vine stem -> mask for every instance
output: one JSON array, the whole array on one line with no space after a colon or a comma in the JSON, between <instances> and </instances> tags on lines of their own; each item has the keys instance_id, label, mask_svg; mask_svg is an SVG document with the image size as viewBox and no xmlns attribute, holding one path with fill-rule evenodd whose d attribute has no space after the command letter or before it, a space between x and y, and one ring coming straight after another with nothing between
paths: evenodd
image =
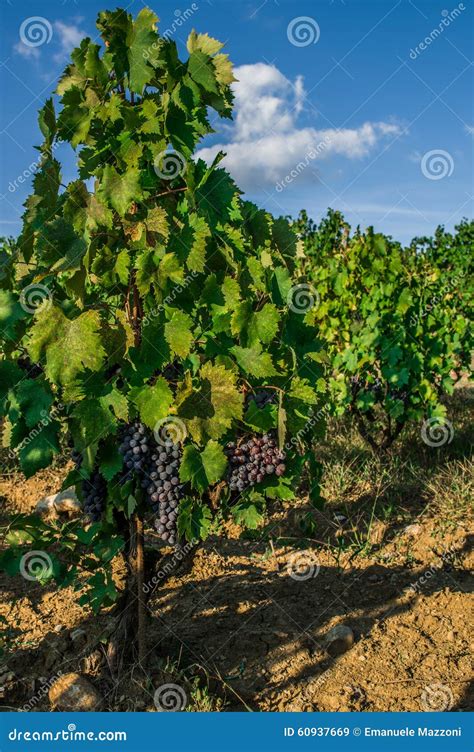
<instances>
[{"instance_id":1,"label":"vine stem","mask_svg":"<svg viewBox=\"0 0 474 752\"><path fill-rule=\"evenodd\" d=\"M137 641L138 645L138 662L143 669L146 653L146 609L144 597L144 552L143 521L136 513L133 517L133 522L135 542L135 578L137 595L138 625Z\"/></svg>"},{"instance_id":2,"label":"vine stem","mask_svg":"<svg viewBox=\"0 0 474 752\"><path fill-rule=\"evenodd\" d=\"M186 186L178 188L168 190L154 195L150 197L148 197L149 200L176 193L185 191L189 188Z\"/></svg>"}]
</instances>

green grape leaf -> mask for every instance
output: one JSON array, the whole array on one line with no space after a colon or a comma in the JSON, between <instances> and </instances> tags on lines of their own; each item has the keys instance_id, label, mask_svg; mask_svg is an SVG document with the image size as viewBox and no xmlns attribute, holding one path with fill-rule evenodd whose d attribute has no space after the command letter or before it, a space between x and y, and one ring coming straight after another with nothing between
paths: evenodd
<instances>
[{"instance_id":1,"label":"green grape leaf","mask_svg":"<svg viewBox=\"0 0 474 752\"><path fill-rule=\"evenodd\" d=\"M104 201L117 211L120 217L124 217L131 205L135 201L140 200L142 194L139 181L139 173L138 168L129 168L124 174L119 174L115 168L111 165L105 165L99 190L99 198Z\"/></svg>"},{"instance_id":2,"label":"green grape leaf","mask_svg":"<svg viewBox=\"0 0 474 752\"><path fill-rule=\"evenodd\" d=\"M205 540L210 533L212 518L211 512L209 508L190 498L185 498L180 502L177 523L178 534L190 542L198 540Z\"/></svg>"},{"instance_id":3,"label":"green grape leaf","mask_svg":"<svg viewBox=\"0 0 474 752\"><path fill-rule=\"evenodd\" d=\"M234 346L230 350L234 355L240 367L247 373L257 378L266 378L278 374L272 361L271 355L267 352L262 352L261 345L257 344L252 347L246 348Z\"/></svg>"},{"instance_id":4,"label":"green grape leaf","mask_svg":"<svg viewBox=\"0 0 474 752\"><path fill-rule=\"evenodd\" d=\"M19 383L15 392L15 396L22 416L27 426L31 428L48 417L48 411L52 404L54 399L45 382L37 379L25 379Z\"/></svg>"},{"instance_id":5,"label":"green grape leaf","mask_svg":"<svg viewBox=\"0 0 474 752\"><path fill-rule=\"evenodd\" d=\"M177 396L177 408L178 416L184 420L189 431L197 443L202 443L208 438L219 439L231 425L233 420L240 420L242 416L243 397L236 386L236 375L221 365L215 365L208 361L199 371L200 385L198 389L192 387Z\"/></svg>"},{"instance_id":6,"label":"green grape leaf","mask_svg":"<svg viewBox=\"0 0 474 752\"><path fill-rule=\"evenodd\" d=\"M143 8L138 14L135 21L130 25L126 40L128 47L128 55L130 71L129 76L129 83L131 91L140 94L144 86L150 82L153 76L153 68L148 65L148 60L156 61L158 50L158 36L153 29L159 18L148 8Z\"/></svg>"},{"instance_id":7,"label":"green grape leaf","mask_svg":"<svg viewBox=\"0 0 474 752\"><path fill-rule=\"evenodd\" d=\"M19 451L19 458L21 469L27 478L31 477L39 470L48 467L51 463L55 454L60 450L58 435L59 431L59 424L52 420L48 425L42 426L35 431L33 430L29 436L24 440Z\"/></svg>"},{"instance_id":8,"label":"green grape leaf","mask_svg":"<svg viewBox=\"0 0 474 752\"><path fill-rule=\"evenodd\" d=\"M248 498L249 499L241 499L232 507L232 515L236 523L241 526L248 529L256 529L262 525L264 521L264 517L262 513L263 499L262 502Z\"/></svg>"},{"instance_id":9,"label":"green grape leaf","mask_svg":"<svg viewBox=\"0 0 474 752\"><path fill-rule=\"evenodd\" d=\"M130 390L130 398L137 408L141 419L149 428L154 429L157 423L168 416L173 400L173 395L166 379L160 376L153 385L147 385L139 387L135 387Z\"/></svg>"},{"instance_id":10,"label":"green grape leaf","mask_svg":"<svg viewBox=\"0 0 474 752\"><path fill-rule=\"evenodd\" d=\"M189 482L192 488L202 493L211 485L215 484L223 475L227 465L227 461L222 448L216 441L210 440L206 445L205 449L201 452L194 445L189 444L184 447L182 460L180 468L180 478L184 483Z\"/></svg>"},{"instance_id":11,"label":"green grape leaf","mask_svg":"<svg viewBox=\"0 0 474 752\"><path fill-rule=\"evenodd\" d=\"M180 357L184 358L189 354L193 340L193 335L191 329L193 323L192 319L188 314L176 309L173 312L170 320L164 325L164 333L165 339L169 346L171 351Z\"/></svg>"},{"instance_id":12,"label":"green grape leaf","mask_svg":"<svg viewBox=\"0 0 474 752\"><path fill-rule=\"evenodd\" d=\"M28 354L34 362L40 361L42 357L46 357L45 371L50 381L66 388L74 382L76 376L87 369L94 371L100 370L106 355L103 344L100 316L97 311L86 311L74 319L68 319L60 309L46 301L35 312L35 322L31 329L27 345Z\"/></svg>"}]
</instances>

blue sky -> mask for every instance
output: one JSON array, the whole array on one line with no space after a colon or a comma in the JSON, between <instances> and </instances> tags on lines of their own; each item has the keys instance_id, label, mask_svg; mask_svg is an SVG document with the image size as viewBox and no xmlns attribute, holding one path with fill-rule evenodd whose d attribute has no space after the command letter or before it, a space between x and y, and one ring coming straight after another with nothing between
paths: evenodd
<instances>
[{"instance_id":1,"label":"blue sky","mask_svg":"<svg viewBox=\"0 0 474 752\"><path fill-rule=\"evenodd\" d=\"M303 207L317 220L329 207L342 210L351 224L372 225L406 243L415 235L430 234L440 222L450 228L464 216L473 217L473 144L474 138L473 85L473 3L469 0L460 3L431 0L330 0L315 2L292 0L195 0L150 2L160 19L160 31L170 30L184 58L186 38L192 27L223 40L237 71L235 121L215 122L216 133L203 141L201 155L208 158L220 147L228 152L227 165L249 198L275 214L296 214ZM35 113L53 90L71 49L83 35L96 36L95 19L98 11L119 4L93 0L0 0L2 21L0 137L1 162L0 205L0 234L15 235L19 233L22 204L30 190L36 154L33 146L41 141ZM74 156L61 146L56 153L65 160L63 181L75 178ZM39 16L39 37L32 36L31 19ZM135 1L126 6L136 14L145 3Z\"/></svg>"}]
</instances>

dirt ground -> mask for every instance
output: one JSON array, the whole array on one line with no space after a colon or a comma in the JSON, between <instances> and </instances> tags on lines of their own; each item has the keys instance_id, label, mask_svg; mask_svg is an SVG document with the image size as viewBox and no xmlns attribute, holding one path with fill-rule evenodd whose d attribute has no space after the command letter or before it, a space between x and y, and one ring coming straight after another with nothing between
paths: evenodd
<instances>
[{"instance_id":1,"label":"dirt ground","mask_svg":"<svg viewBox=\"0 0 474 752\"><path fill-rule=\"evenodd\" d=\"M467 710L473 707L472 681L473 620L472 579L469 572L474 562L469 536L473 521L467 513L453 523L444 524L426 501L418 498L403 511L387 518L373 516L363 550L337 545L354 522L329 503L316 518L317 541L303 537L300 525L305 503L274 509L264 537L242 536L241 531L229 524L226 538L206 540L186 570L174 573L150 596L147 673L145 681L135 669L125 676L112 677L107 666L104 645L110 615L96 617L77 605L72 588L59 591L17 578L3 578L1 613L9 624L7 635L13 650L0 661L0 702L4 709L48 710L45 688L58 674L76 670L88 676L103 696L105 710L154 710L153 690L164 682L174 682L186 687L190 710L327 711L374 711ZM32 509L39 498L58 489L64 469L46 470L27 482L18 476L3 477L0 487L3 518ZM338 624L352 629L354 645L328 644L328 632Z\"/></svg>"}]
</instances>

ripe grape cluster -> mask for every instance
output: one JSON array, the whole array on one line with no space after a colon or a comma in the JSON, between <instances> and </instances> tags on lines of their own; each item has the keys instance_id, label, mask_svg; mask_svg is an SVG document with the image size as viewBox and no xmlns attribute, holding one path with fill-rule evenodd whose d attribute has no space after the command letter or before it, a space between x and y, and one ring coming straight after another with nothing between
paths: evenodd
<instances>
[{"instance_id":1,"label":"ripe grape cluster","mask_svg":"<svg viewBox=\"0 0 474 752\"><path fill-rule=\"evenodd\" d=\"M146 466L151 449L150 433L144 425L138 421L136 421L126 427L122 434L122 440L119 449L124 461L124 471L121 481L123 483L131 478L134 472L138 474L142 473Z\"/></svg>"},{"instance_id":2,"label":"ripe grape cluster","mask_svg":"<svg viewBox=\"0 0 474 752\"><path fill-rule=\"evenodd\" d=\"M106 481L100 473L98 469L95 469L90 478L83 481L82 486L82 494L84 502L84 514L93 522L99 521L102 515L107 492L107 488Z\"/></svg>"},{"instance_id":3,"label":"ripe grape cluster","mask_svg":"<svg viewBox=\"0 0 474 752\"><path fill-rule=\"evenodd\" d=\"M349 380L353 397L356 397L360 390L372 393L376 401L381 401L384 395L383 382L378 376L372 381L370 382L358 375L352 375Z\"/></svg>"},{"instance_id":4,"label":"ripe grape cluster","mask_svg":"<svg viewBox=\"0 0 474 752\"><path fill-rule=\"evenodd\" d=\"M229 487L231 491L241 492L250 486L263 481L266 476L274 474L280 476L284 474L286 467L284 463L286 457L285 453L279 450L275 439L268 433L262 436L253 437L238 446L232 442L227 445L225 451L230 464Z\"/></svg>"},{"instance_id":5,"label":"ripe grape cluster","mask_svg":"<svg viewBox=\"0 0 474 752\"><path fill-rule=\"evenodd\" d=\"M167 442L163 445L158 445L150 431L138 420L125 428L119 450L124 459L124 471L121 482L137 477L147 496L147 500L156 516L155 525L160 537L171 545L175 545L177 538L176 524L179 502L182 496L183 485L180 483L178 474L181 455L181 451L178 445Z\"/></svg>"},{"instance_id":6,"label":"ripe grape cluster","mask_svg":"<svg viewBox=\"0 0 474 752\"><path fill-rule=\"evenodd\" d=\"M247 396L247 405L252 399L256 401L255 402L258 408L263 408L268 404L275 403L275 392L267 390L260 390L255 393L249 393Z\"/></svg>"},{"instance_id":7,"label":"ripe grape cluster","mask_svg":"<svg viewBox=\"0 0 474 752\"><path fill-rule=\"evenodd\" d=\"M363 390L374 395L375 400L379 402L383 401L385 394L383 381L378 376L370 382L366 379L362 378L358 375L352 375L349 380L352 393L355 398L359 392ZM408 392L406 388L391 386L388 393L391 398L395 400L400 400L404 402L408 401Z\"/></svg>"},{"instance_id":8,"label":"ripe grape cluster","mask_svg":"<svg viewBox=\"0 0 474 752\"><path fill-rule=\"evenodd\" d=\"M183 486L179 479L179 468L181 456L181 451L178 445L168 442L161 446L156 446L149 460L147 477L142 480L142 485L146 490L149 503L156 514L155 526L160 537L171 545L175 545L177 541L177 532L176 525L179 502L183 494Z\"/></svg>"}]
</instances>

